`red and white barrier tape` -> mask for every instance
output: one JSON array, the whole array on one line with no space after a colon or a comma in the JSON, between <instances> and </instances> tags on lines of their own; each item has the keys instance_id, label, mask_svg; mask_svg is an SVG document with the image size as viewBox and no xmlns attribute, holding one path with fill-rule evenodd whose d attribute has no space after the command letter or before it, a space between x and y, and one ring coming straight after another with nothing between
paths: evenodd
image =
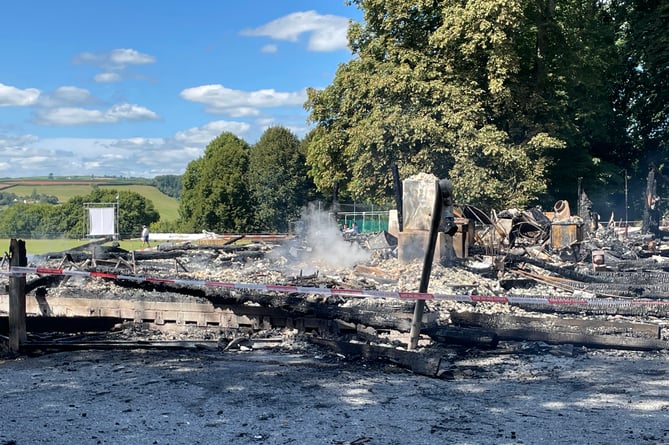
<instances>
[{"instance_id":1,"label":"red and white barrier tape","mask_svg":"<svg viewBox=\"0 0 669 445\"><path fill-rule=\"evenodd\" d=\"M309 287L286 285L272 285L251 283L172 279L98 272L94 272L48 268L22 267L13 266L8 271L2 270L0 274L15 276L20 276L28 274L73 276L142 282L180 284L194 286L216 287L271 292L299 294L313 294L329 296L338 296L358 298L387 298L407 300L434 300L477 303L482 302L505 304L567 305L598 306L603 307L626 306L662 306L669 305L669 301L660 301L636 300L620 298L560 298L542 297L447 294L387 291Z\"/></svg>"}]
</instances>

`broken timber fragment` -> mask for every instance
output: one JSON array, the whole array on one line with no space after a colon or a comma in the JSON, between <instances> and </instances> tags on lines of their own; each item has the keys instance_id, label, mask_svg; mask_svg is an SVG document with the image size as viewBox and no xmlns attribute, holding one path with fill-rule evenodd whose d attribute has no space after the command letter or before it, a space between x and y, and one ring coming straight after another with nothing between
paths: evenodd
<instances>
[{"instance_id":1,"label":"broken timber fragment","mask_svg":"<svg viewBox=\"0 0 669 445\"><path fill-rule=\"evenodd\" d=\"M417 374L433 377L437 375L440 366L441 358L440 354L432 354L424 352L418 352L382 346L358 343L353 343L342 341L327 340L320 338L311 338L310 341L315 344L326 347L351 359L361 359L369 361L387 361L408 369Z\"/></svg>"},{"instance_id":2,"label":"broken timber fragment","mask_svg":"<svg viewBox=\"0 0 669 445\"><path fill-rule=\"evenodd\" d=\"M484 349L492 349L496 348L499 342L499 338L497 334L485 329L473 327L462 327L441 326L424 329L423 332L435 341L449 345L453 344Z\"/></svg>"}]
</instances>

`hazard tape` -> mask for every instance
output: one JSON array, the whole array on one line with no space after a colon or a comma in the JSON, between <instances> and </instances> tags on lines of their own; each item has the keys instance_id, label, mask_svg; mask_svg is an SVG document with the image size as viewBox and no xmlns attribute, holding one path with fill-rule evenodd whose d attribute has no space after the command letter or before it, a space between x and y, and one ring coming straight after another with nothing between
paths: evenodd
<instances>
[{"instance_id":1,"label":"hazard tape","mask_svg":"<svg viewBox=\"0 0 669 445\"><path fill-rule=\"evenodd\" d=\"M0 274L15 276L24 276L28 274L72 276L91 278L101 278L105 279L166 284L179 284L192 286L225 288L230 289L297 294L305 294L359 298L385 298L407 300L432 300L477 303L485 303L528 305L569 305L610 307L633 306L664 306L669 305L669 301L658 301L638 300L619 298L566 298L515 296L452 294L388 291L332 288L310 287L287 285L199 280L168 279L162 278L89 271L70 270L51 268L13 266L8 270L0 270Z\"/></svg>"}]
</instances>

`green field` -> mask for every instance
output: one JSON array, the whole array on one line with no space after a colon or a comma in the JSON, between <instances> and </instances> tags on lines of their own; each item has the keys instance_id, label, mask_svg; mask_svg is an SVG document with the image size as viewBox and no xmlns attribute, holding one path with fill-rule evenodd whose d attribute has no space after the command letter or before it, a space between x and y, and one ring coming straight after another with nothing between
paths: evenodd
<instances>
[{"instance_id":1,"label":"green field","mask_svg":"<svg viewBox=\"0 0 669 445\"><path fill-rule=\"evenodd\" d=\"M31 196L34 192L41 195L57 196L59 202L63 203L75 196L89 195L93 189L93 185L72 183L72 185L67 184L49 185L16 185L3 189L19 196ZM159 213L162 221L174 221L178 219L178 210L179 204L177 200L162 193L155 187L147 185L100 185L97 187L106 188L112 188L118 190L129 190L138 193L153 202L155 208Z\"/></svg>"},{"instance_id":2,"label":"green field","mask_svg":"<svg viewBox=\"0 0 669 445\"><path fill-rule=\"evenodd\" d=\"M25 241L26 249L26 253L30 255L37 255L49 253L60 252L68 250L87 244L91 240L61 239L29 239ZM119 247L129 251L136 250L140 250L142 246L141 240L137 239L123 240L119 242ZM10 246L10 239L4 239L0 238L0 251L4 251L9 252ZM150 244L155 247L155 242Z\"/></svg>"}]
</instances>

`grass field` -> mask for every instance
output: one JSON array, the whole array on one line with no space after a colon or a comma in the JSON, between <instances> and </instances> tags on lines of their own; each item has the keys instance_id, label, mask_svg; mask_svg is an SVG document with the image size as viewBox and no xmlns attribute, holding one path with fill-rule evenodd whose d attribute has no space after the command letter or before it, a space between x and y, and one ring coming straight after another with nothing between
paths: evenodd
<instances>
[{"instance_id":1,"label":"grass field","mask_svg":"<svg viewBox=\"0 0 669 445\"><path fill-rule=\"evenodd\" d=\"M29 239L25 241L27 255L37 255L49 253L65 251L88 243L91 240L61 239ZM119 247L129 251L136 250L140 250L142 246L141 240L137 239L123 240L119 242ZM4 239L0 238L0 251L4 251L9 252L10 246L10 239ZM151 246L155 246L154 242Z\"/></svg>"},{"instance_id":2,"label":"grass field","mask_svg":"<svg viewBox=\"0 0 669 445\"><path fill-rule=\"evenodd\" d=\"M174 221L178 219L178 210L179 204L177 200L162 193L155 187L147 185L99 185L99 187L106 188L112 188L120 191L127 190L135 192L143 196L153 202L155 208L159 213L162 221ZM35 192L42 195L56 196L61 203L68 201L71 197L78 196L87 195L91 193L93 189L92 185L72 183L73 184L43 185L18 185L6 188L5 191L13 193L19 196L30 196Z\"/></svg>"}]
</instances>

